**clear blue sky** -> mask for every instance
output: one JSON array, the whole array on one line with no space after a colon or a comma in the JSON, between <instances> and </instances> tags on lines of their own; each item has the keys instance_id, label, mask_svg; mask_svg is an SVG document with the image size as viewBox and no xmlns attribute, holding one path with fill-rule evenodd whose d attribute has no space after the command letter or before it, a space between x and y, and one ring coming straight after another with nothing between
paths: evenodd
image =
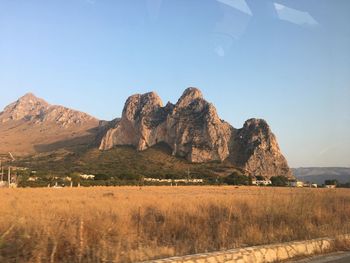
<instances>
[{"instance_id":1,"label":"clear blue sky","mask_svg":"<svg viewBox=\"0 0 350 263\"><path fill-rule=\"evenodd\" d=\"M131 0L0 0L0 72L1 108L25 93L30 91L52 103L68 106L107 120L120 116L125 100L129 95L154 90L161 96L164 103L170 101L175 102L186 87L193 86L200 88L207 99L215 104L221 117L236 127L241 127L247 118L259 117L267 120L278 138L280 146L292 167L305 166L350 166L350 1L344 0Z\"/></svg>"}]
</instances>

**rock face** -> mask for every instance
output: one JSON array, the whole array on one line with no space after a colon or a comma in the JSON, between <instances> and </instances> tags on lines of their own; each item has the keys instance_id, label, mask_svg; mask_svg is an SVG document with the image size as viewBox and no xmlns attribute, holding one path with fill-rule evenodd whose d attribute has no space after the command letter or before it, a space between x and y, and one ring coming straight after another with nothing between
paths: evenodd
<instances>
[{"instance_id":1,"label":"rock face","mask_svg":"<svg viewBox=\"0 0 350 263\"><path fill-rule=\"evenodd\" d=\"M84 113L67 108L62 106L52 105L30 93L28 93L13 103L7 106L0 114L0 153L9 151L18 155L23 155L46 151L51 151L67 147L73 147L90 143L96 135L95 134L98 130L99 122L98 120Z\"/></svg>"},{"instance_id":2,"label":"rock face","mask_svg":"<svg viewBox=\"0 0 350 263\"><path fill-rule=\"evenodd\" d=\"M220 119L214 106L203 98L201 91L195 88L187 88L175 105L170 103L165 106L155 92L130 96L126 101L121 119L113 124L115 125L107 131L100 144L100 150L108 150L117 145L134 145L138 150L142 151L159 143L167 143L171 148L174 155L181 156L194 163L229 160L237 166L245 170L247 174L269 177L279 175L291 177L292 175L285 159L281 153L275 137L265 120L252 119L248 120L241 129L236 129Z\"/></svg>"},{"instance_id":3,"label":"rock face","mask_svg":"<svg viewBox=\"0 0 350 263\"><path fill-rule=\"evenodd\" d=\"M244 124L243 128L236 130L231 149L231 161L237 166L245 170L252 175L257 176L271 177L271 175L292 177L293 176L285 158L280 151L276 138L266 121L261 119L249 119Z\"/></svg>"},{"instance_id":4,"label":"rock face","mask_svg":"<svg viewBox=\"0 0 350 263\"><path fill-rule=\"evenodd\" d=\"M161 142L167 143L173 149L173 154L187 158L190 162L204 162L216 160L222 161L228 157L229 153L228 147L231 134L231 130L229 125L218 118L216 111L213 105L204 100L200 91L194 88L188 88L175 105L169 103L163 108L162 101L156 93L147 93L143 95L138 94L129 97L125 105L121 119L114 128L109 130L103 139L99 149L104 150L110 149L116 145L132 145L141 151Z\"/></svg>"},{"instance_id":5,"label":"rock face","mask_svg":"<svg viewBox=\"0 0 350 263\"><path fill-rule=\"evenodd\" d=\"M167 140L164 142L168 143L173 150L173 154L185 157L192 162L224 161L229 155L229 143L231 135L231 127L226 123L219 119L215 107L210 103L203 99L202 93L198 89L192 88L188 88L183 94L167 117L166 124Z\"/></svg>"},{"instance_id":6,"label":"rock face","mask_svg":"<svg viewBox=\"0 0 350 263\"><path fill-rule=\"evenodd\" d=\"M152 92L141 95L134 95L128 98L124 108L121 120L116 124L114 128L110 129L102 140L100 148L104 150L112 148L115 145L133 145L139 150L144 150L157 143L157 139L161 134L157 134L160 130L159 124L163 121L165 115L163 113L165 109L162 108L162 103L158 95Z\"/></svg>"}]
</instances>

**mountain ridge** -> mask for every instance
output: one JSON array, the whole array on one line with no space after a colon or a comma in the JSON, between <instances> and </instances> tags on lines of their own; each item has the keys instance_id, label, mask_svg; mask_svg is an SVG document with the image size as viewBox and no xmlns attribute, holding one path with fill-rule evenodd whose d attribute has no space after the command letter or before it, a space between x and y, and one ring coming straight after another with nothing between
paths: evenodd
<instances>
[{"instance_id":1,"label":"mountain ridge","mask_svg":"<svg viewBox=\"0 0 350 263\"><path fill-rule=\"evenodd\" d=\"M106 151L119 146L133 146L138 151L144 151L163 142L172 150L172 155L183 158L192 163L222 162L227 160L248 175L261 176L268 178L279 175L291 178L293 176L286 160L280 150L275 136L265 120L252 118L246 121L241 129L235 128L225 121L220 119L214 105L204 99L202 92L198 88L191 87L186 89L175 104L169 102L164 106L160 97L154 92L131 95L126 101L121 118L117 118L111 121L101 121L85 113L57 105L52 105L30 93L26 94L6 107L0 114L0 152L8 151L20 155L54 151L65 149L78 152L86 149L99 147L100 151Z\"/></svg>"},{"instance_id":2,"label":"mountain ridge","mask_svg":"<svg viewBox=\"0 0 350 263\"><path fill-rule=\"evenodd\" d=\"M193 86L185 90L175 105L169 102L164 107L160 97L154 92L132 95L126 101L121 119L112 128L108 129L101 142L99 149L103 151L111 149L116 146L127 145L133 145L138 151L143 151L161 142L167 144L172 150L172 154L184 158L193 163L200 163L214 161L222 162L227 159L251 175L269 177L280 175L288 177L293 177L286 160L280 150L275 136L265 120L257 119L248 119L241 129L236 129L228 123L220 119L213 104L205 100L201 91Z\"/></svg>"},{"instance_id":3,"label":"mountain ridge","mask_svg":"<svg viewBox=\"0 0 350 263\"><path fill-rule=\"evenodd\" d=\"M350 167L299 167L297 168L292 168L294 174L299 180L313 182L319 184L319 185L324 184L325 180L338 180L338 182L343 183L349 183L350 181Z\"/></svg>"}]
</instances>

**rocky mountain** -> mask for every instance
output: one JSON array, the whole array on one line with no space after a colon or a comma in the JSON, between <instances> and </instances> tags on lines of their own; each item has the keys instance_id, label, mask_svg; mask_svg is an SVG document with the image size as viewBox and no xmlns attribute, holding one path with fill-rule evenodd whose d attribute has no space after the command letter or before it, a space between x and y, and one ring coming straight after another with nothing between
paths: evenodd
<instances>
[{"instance_id":1,"label":"rocky mountain","mask_svg":"<svg viewBox=\"0 0 350 263\"><path fill-rule=\"evenodd\" d=\"M289 177L293 176L284 156L282 154L279 148L276 137L275 137L266 121L261 119L249 119L244 124L243 128L235 130L233 141L231 148L231 154L230 158L233 164L244 169L245 170L259 176L270 177L269 175L283 175Z\"/></svg>"},{"instance_id":2,"label":"rocky mountain","mask_svg":"<svg viewBox=\"0 0 350 263\"><path fill-rule=\"evenodd\" d=\"M5 108L0 114L0 154L10 152L16 155L24 155L55 151L63 149L78 152L98 146L102 153L117 146L133 146L140 152L161 144L167 146L173 156L185 158L189 163L227 163L229 168L235 167L251 175L260 175L268 178L277 175L292 177L291 171L279 148L276 138L266 121L259 119L253 119L247 120L242 128L238 129L233 127L228 123L220 119L214 105L205 100L201 91L195 88L187 88L175 105L169 102L164 106L159 96L154 92L132 95L126 100L121 119L117 118L112 121L100 121L87 114L61 106L52 105L32 94L27 94Z\"/></svg>"},{"instance_id":3,"label":"rocky mountain","mask_svg":"<svg viewBox=\"0 0 350 263\"><path fill-rule=\"evenodd\" d=\"M298 179L303 181L305 182L309 182L316 183L320 185L324 184L325 180L334 180L334 179L341 183L345 184L346 183L350 183L350 168L346 167L302 167L300 168L296 168L292 169L294 174Z\"/></svg>"},{"instance_id":4,"label":"rocky mountain","mask_svg":"<svg viewBox=\"0 0 350 263\"><path fill-rule=\"evenodd\" d=\"M110 128L102 139L99 150L108 150L118 145L132 145L140 151L145 150L159 143L166 143L172 150L173 155L183 157L192 162L197 163L229 160L238 167L245 170L247 174L264 176L268 178L277 175L293 177L286 160L281 153L276 139L266 121L257 119L249 119L241 129L236 129L229 124L219 118L214 106L203 98L201 91L195 88L187 88L176 104L167 103L164 107L158 95L153 92L141 95L137 94L128 98L123 109L122 118L114 123L114 127Z\"/></svg>"},{"instance_id":5,"label":"rocky mountain","mask_svg":"<svg viewBox=\"0 0 350 263\"><path fill-rule=\"evenodd\" d=\"M101 150L107 150L116 145L132 145L141 151L161 142L167 143L173 149L173 155L181 156L186 158L191 162L221 161L227 158L229 154L229 144L231 133L231 127L226 123L220 120L213 105L204 100L200 91L189 87L183 94L175 105L168 103L164 108L162 102L158 95L154 92L141 95L137 94L128 98L124 108L121 120L116 124L114 128L110 129L102 140L100 147Z\"/></svg>"},{"instance_id":6,"label":"rocky mountain","mask_svg":"<svg viewBox=\"0 0 350 263\"><path fill-rule=\"evenodd\" d=\"M56 150L60 148L81 146L90 143L95 138L98 131L99 121L85 113L73 110L62 106L52 105L30 93L28 93L13 103L7 106L0 114L0 152L11 152L17 155L22 155L46 151Z\"/></svg>"}]
</instances>

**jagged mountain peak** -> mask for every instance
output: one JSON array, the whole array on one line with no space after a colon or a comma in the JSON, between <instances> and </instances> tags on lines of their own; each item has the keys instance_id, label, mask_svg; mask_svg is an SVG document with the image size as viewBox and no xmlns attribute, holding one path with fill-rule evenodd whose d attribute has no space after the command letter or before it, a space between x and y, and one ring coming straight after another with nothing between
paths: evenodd
<instances>
[{"instance_id":1,"label":"jagged mountain peak","mask_svg":"<svg viewBox=\"0 0 350 263\"><path fill-rule=\"evenodd\" d=\"M141 116L147 115L149 111L150 112L154 110L154 109L161 108L163 105L161 98L159 97L157 93L153 92L148 92L150 93L140 94L135 94L129 97L126 102L124 106L122 116L127 119L131 121Z\"/></svg>"},{"instance_id":2,"label":"jagged mountain peak","mask_svg":"<svg viewBox=\"0 0 350 263\"><path fill-rule=\"evenodd\" d=\"M180 99L186 97L191 97L192 99L199 98L203 98L203 94L202 94L201 90L195 87L189 87L185 89Z\"/></svg>"},{"instance_id":3,"label":"jagged mountain peak","mask_svg":"<svg viewBox=\"0 0 350 263\"><path fill-rule=\"evenodd\" d=\"M52 105L31 93L27 93L6 107L3 112L0 112L0 153L10 151L14 154L23 155L41 152L53 151L65 148L75 149L93 143L99 130L99 121L93 117L85 113L70 109L62 106Z\"/></svg>"},{"instance_id":4,"label":"jagged mountain peak","mask_svg":"<svg viewBox=\"0 0 350 263\"><path fill-rule=\"evenodd\" d=\"M182 95L178 101L176 105L178 107L186 107L190 105L193 102L197 100L203 100L203 95L201 91L198 88L190 87L184 91Z\"/></svg>"},{"instance_id":5,"label":"jagged mountain peak","mask_svg":"<svg viewBox=\"0 0 350 263\"><path fill-rule=\"evenodd\" d=\"M4 108L4 111L0 113L0 122L4 123L12 121L24 121L31 122L35 124L46 122L54 122L58 125L64 127L69 126L73 124L77 124L79 125L89 121L96 120L96 119L85 113L70 109L62 106L48 104L45 100L40 98L36 96L32 93L27 93L21 97L17 100Z\"/></svg>"},{"instance_id":6,"label":"jagged mountain peak","mask_svg":"<svg viewBox=\"0 0 350 263\"><path fill-rule=\"evenodd\" d=\"M290 177L291 173L287 163L280 151L275 137L266 121L254 118L247 120L242 129L236 129L220 119L214 105L205 100L202 93L199 89L191 87L186 89L176 104L174 105L169 102L166 106L162 107L161 99L154 93L130 96L125 105L122 119L107 131L100 144L100 150L107 150L118 145L132 145L141 151L160 143L166 143L172 150L174 155L184 157L191 162L223 161L227 159L251 175L261 175L269 178L274 175L282 175Z\"/></svg>"},{"instance_id":7,"label":"jagged mountain peak","mask_svg":"<svg viewBox=\"0 0 350 263\"><path fill-rule=\"evenodd\" d=\"M158 95L149 95L153 93L149 93L129 97L125 105L122 119L114 128L107 132L101 143L100 148L102 150L110 149L115 145L133 145L139 150L144 150L158 143L163 142L167 143L172 149L174 155L178 155L186 158L192 162L202 162L214 160L224 160L229 154L228 147L228 143L230 139L230 130L229 126L218 118L215 107L204 99L201 91L196 88L187 88L183 93L175 106L169 102L165 107L162 107L161 101ZM144 102L141 98L145 98Z\"/></svg>"},{"instance_id":8,"label":"jagged mountain peak","mask_svg":"<svg viewBox=\"0 0 350 263\"><path fill-rule=\"evenodd\" d=\"M28 99L38 99L38 98L35 94L31 92L29 92L25 93L21 98L20 96L19 100Z\"/></svg>"},{"instance_id":9,"label":"jagged mountain peak","mask_svg":"<svg viewBox=\"0 0 350 263\"><path fill-rule=\"evenodd\" d=\"M13 106L17 106L22 105L35 107L44 106L49 106L49 103L48 103L43 99L36 96L32 93L28 92L30 93L27 93L18 99L16 102L12 103Z\"/></svg>"},{"instance_id":10,"label":"jagged mountain peak","mask_svg":"<svg viewBox=\"0 0 350 263\"><path fill-rule=\"evenodd\" d=\"M31 93L27 93L16 101L5 107L4 111L0 113L0 121L3 122L11 121L16 121L24 119L26 120L30 120L37 116L41 116L46 109L50 106L46 101L37 97Z\"/></svg>"},{"instance_id":11,"label":"jagged mountain peak","mask_svg":"<svg viewBox=\"0 0 350 263\"><path fill-rule=\"evenodd\" d=\"M258 118L253 118L246 120L244 124L244 127L248 128L251 127L256 127L258 126L263 127L267 129L271 129L270 128L266 120Z\"/></svg>"}]
</instances>

